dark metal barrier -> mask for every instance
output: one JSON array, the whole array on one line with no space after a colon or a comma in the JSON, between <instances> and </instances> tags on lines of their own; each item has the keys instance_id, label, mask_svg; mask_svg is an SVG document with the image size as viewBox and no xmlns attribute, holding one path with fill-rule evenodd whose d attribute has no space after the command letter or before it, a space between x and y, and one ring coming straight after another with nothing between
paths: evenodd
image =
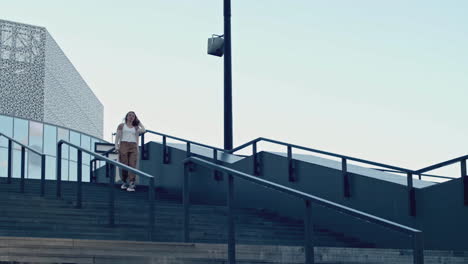
<instances>
[{"instance_id":1,"label":"dark metal barrier","mask_svg":"<svg viewBox=\"0 0 468 264\"><path fill-rule=\"evenodd\" d=\"M20 192L24 193L25 185L25 155L26 149L33 153L41 157L41 182L40 195L42 198L45 194L45 173L46 165L45 158L46 160L46 155L12 138L0 133L0 137L5 137L8 141L7 160L7 167L8 165L7 174L7 184L11 184L12 180L13 158L13 142L22 147L21 148L21 156L20 163L21 161L20 178Z\"/></svg>"},{"instance_id":2,"label":"dark metal barrier","mask_svg":"<svg viewBox=\"0 0 468 264\"><path fill-rule=\"evenodd\" d=\"M190 187L189 183L190 179L190 172L194 170L194 165L198 165L227 174L228 178L227 183L228 184L227 201L228 212L227 216L228 230L228 263L235 264L235 234L233 204L234 195L234 191L233 177L235 177L281 192L291 195L303 200L305 204L305 217L304 221L305 227L305 249L306 263L310 264L314 263L313 242L313 229L311 203L314 203L342 213L350 215L368 222L380 225L407 235L412 239L413 251L413 264L424 264L423 234L422 231L415 229L347 207L336 203L286 187L242 172L194 157L188 157L184 162L183 201L184 211L183 224L184 228L183 230L184 242L190 242L189 230L190 222L189 208L190 204Z\"/></svg>"}]
</instances>

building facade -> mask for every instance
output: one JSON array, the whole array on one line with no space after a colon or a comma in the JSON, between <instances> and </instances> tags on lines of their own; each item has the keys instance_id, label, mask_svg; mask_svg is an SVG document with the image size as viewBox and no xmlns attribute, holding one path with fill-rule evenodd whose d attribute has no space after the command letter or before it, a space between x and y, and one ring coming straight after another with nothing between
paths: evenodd
<instances>
[{"instance_id":1,"label":"building facade","mask_svg":"<svg viewBox=\"0 0 468 264\"><path fill-rule=\"evenodd\" d=\"M91 150L95 142L101 142L103 134L103 106L49 33L45 28L8 21L0 20L0 132L17 140L47 155L46 164L46 177L50 179L55 178L56 141L63 139ZM76 180L76 151L64 147L63 179ZM32 153L27 153L26 172L28 178L40 178L40 169L40 158ZM7 142L4 138L0 138L0 177L6 176L7 158ZM13 157L13 177L19 177L20 169L20 148L15 143ZM83 161L84 166L89 166L83 168L84 179L88 178L90 156L84 154Z\"/></svg>"},{"instance_id":2,"label":"building facade","mask_svg":"<svg viewBox=\"0 0 468 264\"><path fill-rule=\"evenodd\" d=\"M0 20L0 114L18 117L61 126L84 132L99 138L103 137L103 106L45 28L33 26Z\"/></svg>"}]
</instances>

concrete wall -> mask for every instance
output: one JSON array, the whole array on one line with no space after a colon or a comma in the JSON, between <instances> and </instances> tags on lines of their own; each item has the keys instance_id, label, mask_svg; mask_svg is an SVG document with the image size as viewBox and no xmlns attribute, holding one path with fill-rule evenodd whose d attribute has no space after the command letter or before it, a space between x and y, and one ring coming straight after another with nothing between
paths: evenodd
<instances>
[{"instance_id":1,"label":"concrete wall","mask_svg":"<svg viewBox=\"0 0 468 264\"><path fill-rule=\"evenodd\" d=\"M417 219L419 225L421 229L426 231L425 235L427 248L468 250L468 207L464 206L463 197L463 185L461 178L441 184L424 188L418 197L418 206L419 212Z\"/></svg>"}]
</instances>

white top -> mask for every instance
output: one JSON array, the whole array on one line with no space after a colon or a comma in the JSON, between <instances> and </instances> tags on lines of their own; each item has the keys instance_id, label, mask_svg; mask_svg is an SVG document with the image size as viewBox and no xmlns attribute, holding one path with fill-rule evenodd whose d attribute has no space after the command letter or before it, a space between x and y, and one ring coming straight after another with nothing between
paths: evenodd
<instances>
[{"instance_id":1,"label":"white top","mask_svg":"<svg viewBox=\"0 0 468 264\"><path fill-rule=\"evenodd\" d=\"M128 127L125 123L121 123L118 128L116 133L115 142L115 148L117 151L120 147L120 141L135 142L138 144L139 136L139 134L145 133L146 131L141 121L137 128L135 127L132 128Z\"/></svg>"},{"instance_id":2,"label":"white top","mask_svg":"<svg viewBox=\"0 0 468 264\"><path fill-rule=\"evenodd\" d=\"M124 123L122 130L122 137L121 141L126 142L132 142L136 143L137 141L137 131L135 127L129 127L125 124Z\"/></svg>"}]
</instances>

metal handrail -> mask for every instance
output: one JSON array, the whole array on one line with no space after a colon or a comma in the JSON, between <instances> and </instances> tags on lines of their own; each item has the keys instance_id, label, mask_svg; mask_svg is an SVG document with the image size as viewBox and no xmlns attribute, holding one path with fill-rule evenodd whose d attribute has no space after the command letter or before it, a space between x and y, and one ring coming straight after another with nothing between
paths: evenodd
<instances>
[{"instance_id":1,"label":"metal handrail","mask_svg":"<svg viewBox=\"0 0 468 264\"><path fill-rule=\"evenodd\" d=\"M314 263L314 259L312 235L311 202L361 219L376 224L398 231L411 236L413 240L413 258L414 264L420 264L424 263L423 241L423 235L422 231L390 221L379 217L356 210L330 201L302 192L259 178L249 174L245 173L198 158L194 157L190 157L184 160L185 169L184 172L183 198L184 210L184 238L185 242L189 242L189 200L189 177L190 171L194 168L190 168L190 164L197 164L224 173L228 175L228 191L227 195L228 211L228 249L229 263L235 263L235 241L233 215L232 205L234 197L233 184L233 176L246 180L265 187L291 195L304 200L306 205L305 226L306 237L305 241L306 263Z\"/></svg>"},{"instance_id":2,"label":"metal handrail","mask_svg":"<svg viewBox=\"0 0 468 264\"><path fill-rule=\"evenodd\" d=\"M140 137L146 133L148 133L158 135L164 137L169 138L180 141L193 144L196 145L208 148L215 149L219 151L227 151L227 150L220 148L193 141L177 137L162 133L150 130L147 129L144 133L140 134ZM116 135L115 131L113 134L112 132L112 136Z\"/></svg>"},{"instance_id":3,"label":"metal handrail","mask_svg":"<svg viewBox=\"0 0 468 264\"><path fill-rule=\"evenodd\" d=\"M94 159L90 160L90 179L93 179L94 177L95 170L97 169L96 166L96 162L100 160L97 158L92 158ZM109 154L115 151L115 146L107 151L100 154L106 157L108 157Z\"/></svg>"},{"instance_id":4,"label":"metal handrail","mask_svg":"<svg viewBox=\"0 0 468 264\"><path fill-rule=\"evenodd\" d=\"M468 155L466 155L446 161L439 163L423 168L416 171L414 172L418 174L433 170L443 167L459 162L463 161L468 159Z\"/></svg>"},{"instance_id":5,"label":"metal handrail","mask_svg":"<svg viewBox=\"0 0 468 264\"><path fill-rule=\"evenodd\" d=\"M45 179L46 159L46 155L18 141L0 132L0 137L5 137L8 141L8 157L7 182L9 185L12 181L12 164L13 156L12 158L13 142L21 146L21 160L20 181L20 192L23 193L25 186L25 151L26 149L41 157L41 182L40 195L42 198L45 194Z\"/></svg>"},{"instance_id":6,"label":"metal handrail","mask_svg":"<svg viewBox=\"0 0 468 264\"><path fill-rule=\"evenodd\" d=\"M166 134L150 130L145 130L147 131L144 133L149 133L158 135L164 137L188 143L199 146L218 150L218 151L227 152L227 150L220 148L193 141L184 139Z\"/></svg>"},{"instance_id":7,"label":"metal handrail","mask_svg":"<svg viewBox=\"0 0 468 264\"><path fill-rule=\"evenodd\" d=\"M263 141L285 146L287 147L287 156L289 179L290 183L296 181L296 168L292 155L293 148L335 157L341 159L343 183L343 193L344 197L351 197L350 179L350 175L348 172L348 162L349 160L357 162L385 168L399 171L406 174L407 182L408 203L409 215L414 216L416 215L416 197L413 185L413 175L416 173L412 170L408 169L385 164L362 159L338 154L320 150L305 147L297 145L261 137L246 143L229 151L232 154L251 145L252 145L253 159L252 158L253 166L253 175L260 176L260 163L257 156L257 143Z\"/></svg>"},{"instance_id":8,"label":"metal handrail","mask_svg":"<svg viewBox=\"0 0 468 264\"><path fill-rule=\"evenodd\" d=\"M413 170L398 167L381 163L366 160L329 152L324 151L305 147L297 145L270 139L261 137L250 141L231 150L227 150L188 140L166 134L150 130L145 130L147 131L139 136L143 136L146 132L147 133L155 134L160 136L177 140L191 144L200 146L232 154L237 151L261 141L264 141L294 148L308 151L335 157L358 162L387 168L404 172L409 173L415 174ZM163 139L163 144L165 143ZM144 143L144 141L141 142Z\"/></svg>"},{"instance_id":9,"label":"metal handrail","mask_svg":"<svg viewBox=\"0 0 468 264\"><path fill-rule=\"evenodd\" d=\"M184 139L166 134L150 130L146 130L145 133L140 134L141 140L141 159L147 159L147 155L145 147L145 134L148 133L157 135L162 136L162 142L163 146L162 151L162 158L163 164L168 164L170 161L169 149L167 145L167 138L168 138L184 142L186 143L187 156L190 156L191 149L191 145L195 145L211 149L213 152L213 159L218 161L218 152L228 152L227 150L220 148L211 146L193 141Z\"/></svg>"},{"instance_id":10,"label":"metal handrail","mask_svg":"<svg viewBox=\"0 0 468 264\"><path fill-rule=\"evenodd\" d=\"M24 144L12 138L7 136L2 133L0 133L0 137L4 137L10 141L11 141L25 148L26 149L30 150L29 151L33 152L38 155L44 155L44 154Z\"/></svg>"},{"instance_id":11,"label":"metal handrail","mask_svg":"<svg viewBox=\"0 0 468 264\"><path fill-rule=\"evenodd\" d=\"M148 159L148 154L145 145L145 133L155 134L163 137L162 142L162 163L166 164L170 163L170 150L167 145L167 138L170 138L186 142L186 151L187 157L191 156L191 144L213 149L213 158L216 163L218 163L218 156L217 152L220 151L231 154L248 146L252 145L253 153L252 157L253 167L253 174L260 177L260 162L257 153L257 142L264 141L285 146L287 147L287 156L289 181L293 182L297 180L296 173L296 167L292 155L293 148L331 156L341 158L343 182L343 195L350 198L351 194L350 174L348 172L348 160L386 168L403 172L407 174L407 181L408 203L409 213L412 217L416 215L416 197L413 185L413 175L416 173L412 170L408 169L371 161L319 150L261 137L257 138L231 150L227 150L191 141L146 129L146 132L141 134L141 159ZM215 179L220 179L220 177L215 171Z\"/></svg>"},{"instance_id":12,"label":"metal handrail","mask_svg":"<svg viewBox=\"0 0 468 264\"><path fill-rule=\"evenodd\" d=\"M463 195L464 205L468 207L468 185L467 164L468 154L463 156L439 163L423 168L415 172L420 173L421 173L434 170L442 167L450 165L455 163L460 162L461 175L461 179L462 179L461 183L463 186Z\"/></svg>"},{"instance_id":13,"label":"metal handrail","mask_svg":"<svg viewBox=\"0 0 468 264\"><path fill-rule=\"evenodd\" d=\"M145 130L147 131L139 136L143 136L146 132L173 139L192 144L208 148L215 149L219 151L226 152L232 154L238 151L256 143L263 141L277 144L282 145L293 148L317 153L334 157L353 161L376 166L392 169L393 171L388 172L401 172L424 176L445 178L449 179L450 177L439 176L435 175L426 175L422 174L422 173L442 167L464 160L468 159L468 155L463 156L433 165L416 171L404 168L377 162L362 159L330 152L319 150L279 141L262 137L257 138L230 150L227 150L204 144L184 139L166 134L150 130ZM388 170L377 169L382 171L386 171Z\"/></svg>"},{"instance_id":14,"label":"metal handrail","mask_svg":"<svg viewBox=\"0 0 468 264\"><path fill-rule=\"evenodd\" d=\"M101 153L101 155L108 157L108 153L109 154L115 151L115 147L112 148L105 152Z\"/></svg>"},{"instance_id":15,"label":"metal handrail","mask_svg":"<svg viewBox=\"0 0 468 264\"><path fill-rule=\"evenodd\" d=\"M261 137L259 137L240 146L228 151L228 152L232 154L251 145L255 144L261 141L269 142L272 143L289 147L302 150L313 152L321 154L335 157L371 165L387 168L404 172L409 173L416 174L413 170L408 169L394 166L376 162L371 161L357 158L325 151L310 148L288 143L270 139Z\"/></svg>"},{"instance_id":16,"label":"metal handrail","mask_svg":"<svg viewBox=\"0 0 468 264\"><path fill-rule=\"evenodd\" d=\"M57 198L61 198L61 175L62 145L64 144L76 149L78 150L77 181L77 187L76 208L82 208L82 192L81 188L82 182L82 152L86 153L101 160L106 162L106 175L108 175L110 179L109 184L109 226L115 226L114 193L115 185L113 172L115 172L115 167L126 170L141 176L148 177L150 180L148 195L149 203L149 207L148 232L150 240L154 240L154 223L155 217L154 213L155 201L155 196L154 192L155 188L155 177L151 175L136 169L93 152L71 143L61 139L57 144L57 160L56 164L57 182L57 192L56 194Z\"/></svg>"},{"instance_id":17,"label":"metal handrail","mask_svg":"<svg viewBox=\"0 0 468 264\"><path fill-rule=\"evenodd\" d=\"M285 146L287 147L287 156L289 181L293 182L297 180L296 173L296 166L292 156L293 149L297 149L335 157L341 159L343 182L343 194L346 198L351 196L350 172L348 174L348 161L352 161L397 171L399 173L406 173L407 182L406 186L408 195L408 201L409 215L416 216L416 195L413 182L414 182L413 175L417 175L421 180L422 172L450 164L459 161L466 167L466 159L468 155L442 163L434 165L424 169L416 171L404 168L386 164L362 159L330 152L319 150L279 141L261 137L248 142L231 150L226 150L191 141L168 135L150 130L146 131L163 137L163 145L162 152L163 164L168 164L170 161L169 149L166 142L166 137L186 142L187 146L187 157L191 156L190 145L194 144L213 149L213 158L218 164L217 152L220 151L227 153L233 154L238 151L252 145L252 150L253 174L257 176L261 175L260 164L257 151L257 143L263 141ZM465 204L468 204L468 177L463 177L465 188ZM145 156L144 134L142 134L142 160ZM462 170L462 177L467 172ZM215 175L217 180L219 177Z\"/></svg>"},{"instance_id":18,"label":"metal handrail","mask_svg":"<svg viewBox=\"0 0 468 264\"><path fill-rule=\"evenodd\" d=\"M57 144L57 160L59 160L59 153L61 157L61 145L64 144L68 145L80 151L88 154L92 156L97 157L101 160L111 164L122 169L132 172L138 175L143 176L150 178L154 178L155 177L151 175L131 167L119 162L115 161L103 156L102 155L88 150L64 140L60 140ZM58 171L56 172L58 172L62 172Z\"/></svg>"},{"instance_id":19,"label":"metal handrail","mask_svg":"<svg viewBox=\"0 0 468 264\"><path fill-rule=\"evenodd\" d=\"M115 151L115 147L112 148L105 152L99 154L106 157L108 157L109 154ZM95 158L90 161L91 162L100 160L99 158Z\"/></svg>"},{"instance_id":20,"label":"metal handrail","mask_svg":"<svg viewBox=\"0 0 468 264\"><path fill-rule=\"evenodd\" d=\"M436 178L447 179L455 179L452 177L444 176L428 174L418 174L419 179L421 180L421 176ZM384 172L401 173L403 173L404 172L393 170L382 169L376 168L372 168L372 169Z\"/></svg>"},{"instance_id":21,"label":"metal handrail","mask_svg":"<svg viewBox=\"0 0 468 264\"><path fill-rule=\"evenodd\" d=\"M326 155L344 159L376 166L383 167L407 173L416 174L413 170L408 169L386 164L371 161L348 156L325 151L310 148L288 143L270 139L261 137L250 141L231 150L227 150L220 148L188 140L166 134L150 130L145 130L147 131L139 136L143 136L146 132L147 133L155 134L160 136L177 140L191 144L213 149L224 152L232 154L244 148L259 142L262 141L273 143L290 147L294 148Z\"/></svg>"},{"instance_id":22,"label":"metal handrail","mask_svg":"<svg viewBox=\"0 0 468 264\"><path fill-rule=\"evenodd\" d=\"M145 160L148 159L147 154L148 156L145 146L145 134L148 133L158 135L162 137L163 150L162 156L164 165L170 163L169 150L167 144L167 138L168 138L184 142L186 143L187 149L186 147L187 152L190 152L190 146L195 145L208 148L213 150L213 158L217 161L217 151L223 152L227 152L227 150L220 148L189 140L158 132L150 130L146 130L145 132L140 134L141 140L141 159ZM116 135L116 133L112 133L112 136Z\"/></svg>"}]
</instances>

